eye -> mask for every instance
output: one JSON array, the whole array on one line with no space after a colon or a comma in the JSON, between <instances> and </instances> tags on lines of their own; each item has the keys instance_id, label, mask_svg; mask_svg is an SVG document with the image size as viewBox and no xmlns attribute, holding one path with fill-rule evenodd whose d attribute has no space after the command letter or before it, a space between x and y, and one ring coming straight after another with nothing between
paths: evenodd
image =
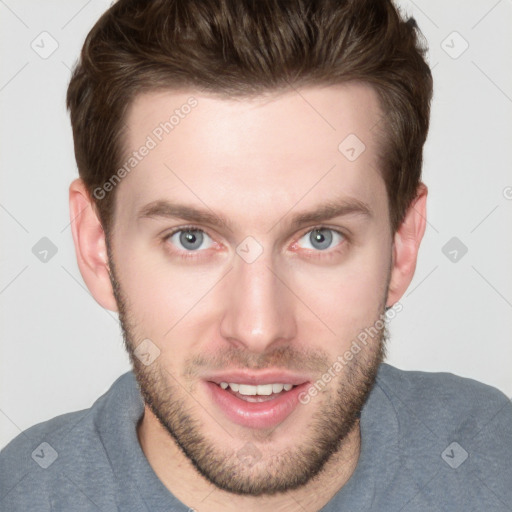
<instances>
[{"instance_id":1,"label":"eye","mask_svg":"<svg viewBox=\"0 0 512 512\"><path fill-rule=\"evenodd\" d=\"M322 251L328 249L337 245L344 240L345 237L341 233L329 228L316 228L303 235L297 242L299 246L309 249L313 249Z\"/></svg>"},{"instance_id":2,"label":"eye","mask_svg":"<svg viewBox=\"0 0 512 512\"><path fill-rule=\"evenodd\" d=\"M198 229L181 229L169 235L167 238L171 243L180 249L184 249L187 251L196 251L200 249L207 249L211 247L213 242L211 238L203 231Z\"/></svg>"}]
</instances>

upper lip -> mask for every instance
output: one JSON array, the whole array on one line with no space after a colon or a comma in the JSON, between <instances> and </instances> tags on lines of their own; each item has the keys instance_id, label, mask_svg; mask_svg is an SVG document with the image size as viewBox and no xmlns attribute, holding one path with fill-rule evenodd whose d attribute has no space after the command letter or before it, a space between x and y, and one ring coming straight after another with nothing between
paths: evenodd
<instances>
[{"instance_id":1,"label":"upper lip","mask_svg":"<svg viewBox=\"0 0 512 512\"><path fill-rule=\"evenodd\" d=\"M258 372L258 373L245 370L245 371L238 370L208 375L204 377L204 380L210 381L219 384L222 382L255 385L262 384L260 385L279 383L286 384L299 385L309 381L310 380L307 376L294 374L292 373L280 370L269 370Z\"/></svg>"}]
</instances>

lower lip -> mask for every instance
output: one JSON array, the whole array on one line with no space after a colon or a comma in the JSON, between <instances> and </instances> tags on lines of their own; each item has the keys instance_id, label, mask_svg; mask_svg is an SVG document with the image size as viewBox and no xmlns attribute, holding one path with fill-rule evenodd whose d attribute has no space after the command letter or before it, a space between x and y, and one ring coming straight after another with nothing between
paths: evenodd
<instances>
[{"instance_id":1,"label":"lower lip","mask_svg":"<svg viewBox=\"0 0 512 512\"><path fill-rule=\"evenodd\" d=\"M274 398L263 402L249 402L237 397L230 392L221 388L219 385L209 381L205 381L206 386L213 400L228 418L233 422L239 425L246 427L259 429L272 428L283 422L297 407L300 403L298 397L302 391L307 388L308 383L304 383L293 388L289 391L285 392Z\"/></svg>"}]
</instances>

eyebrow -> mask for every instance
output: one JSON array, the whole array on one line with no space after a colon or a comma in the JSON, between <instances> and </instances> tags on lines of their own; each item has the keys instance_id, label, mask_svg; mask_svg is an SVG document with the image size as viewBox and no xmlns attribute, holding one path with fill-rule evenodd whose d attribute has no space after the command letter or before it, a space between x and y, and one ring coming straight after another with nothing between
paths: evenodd
<instances>
[{"instance_id":1,"label":"eyebrow","mask_svg":"<svg viewBox=\"0 0 512 512\"><path fill-rule=\"evenodd\" d=\"M225 226L232 231L232 224L227 218L208 209L201 209L183 204L173 203L166 200L156 200L146 205L140 209L137 215L137 219L156 218L168 218L181 219L191 223L204 224L215 226ZM324 203L314 210L296 213L287 224L293 229L309 223L318 223L339 217L352 215L365 218L370 218L373 216L370 207L364 202L354 198L343 198L339 200L331 200ZM290 209L286 214L281 217L272 227L271 229L290 213Z\"/></svg>"}]
</instances>

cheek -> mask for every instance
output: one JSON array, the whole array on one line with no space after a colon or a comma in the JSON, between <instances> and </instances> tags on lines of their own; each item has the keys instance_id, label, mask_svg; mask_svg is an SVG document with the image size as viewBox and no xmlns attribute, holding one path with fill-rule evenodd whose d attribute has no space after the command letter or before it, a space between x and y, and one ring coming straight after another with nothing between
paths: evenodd
<instances>
[{"instance_id":1,"label":"cheek","mask_svg":"<svg viewBox=\"0 0 512 512\"><path fill-rule=\"evenodd\" d=\"M310 266L307 271L294 270L295 276L294 280L298 296L302 298L306 304L331 330L325 330L329 337L334 332L337 339L346 344L363 329L373 324L383 310L386 297L386 286L391 258L388 250L376 245L372 247L366 247L353 252L350 257L340 265L328 268ZM320 321L316 320L317 328Z\"/></svg>"},{"instance_id":2,"label":"cheek","mask_svg":"<svg viewBox=\"0 0 512 512\"><path fill-rule=\"evenodd\" d=\"M202 311L208 300L208 292L215 284L222 272L222 268L216 267L207 268L190 265L174 264L166 257L164 247L150 248L145 246L129 245L126 241L118 245L118 250L130 257L116 258L116 272L125 298L127 299L131 323L138 337L147 337L164 342L172 338L172 334L184 325L188 325L190 319L197 317L197 311Z\"/></svg>"},{"instance_id":3,"label":"cheek","mask_svg":"<svg viewBox=\"0 0 512 512\"><path fill-rule=\"evenodd\" d=\"M149 338L160 341L161 348L170 347L179 351L179 345L185 342L190 350L201 339L214 337L217 325L223 315L223 304L230 302L222 299L230 295L230 290L226 288L229 279L218 285L228 267L217 262L210 265L177 264L167 257L163 247L149 247L143 244L130 243L129 238L119 236L121 241L115 249L125 257L117 258L116 269L123 292L128 301L131 320L137 339ZM367 243L352 247L345 258L335 265L318 265L301 261L282 261L277 271L290 286L296 296L289 304L295 303L295 307L290 307L287 313L296 316L295 320L300 330L299 337L310 340L311 345L316 338L325 350L325 343L335 335L338 344L346 345L363 329L373 324L381 312L380 308L385 300L385 288L391 257L389 246L385 239L376 235L367 239Z\"/></svg>"}]
</instances>

